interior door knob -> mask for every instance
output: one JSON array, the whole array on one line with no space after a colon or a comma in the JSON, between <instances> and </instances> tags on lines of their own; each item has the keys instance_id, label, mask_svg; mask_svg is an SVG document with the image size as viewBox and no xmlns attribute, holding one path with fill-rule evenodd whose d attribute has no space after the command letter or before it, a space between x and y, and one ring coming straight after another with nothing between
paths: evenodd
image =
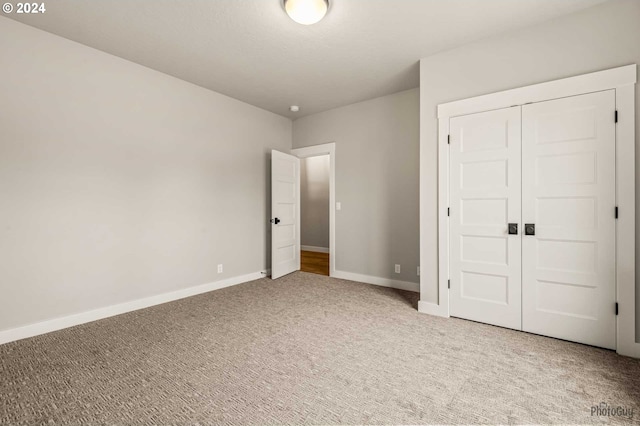
<instances>
[{"instance_id":1,"label":"interior door knob","mask_svg":"<svg viewBox=\"0 0 640 426\"><path fill-rule=\"evenodd\" d=\"M277 218L273 219L271 219L271 223L278 225L276 224L280 223L280 220Z\"/></svg>"},{"instance_id":2,"label":"interior door knob","mask_svg":"<svg viewBox=\"0 0 640 426\"><path fill-rule=\"evenodd\" d=\"M535 224L525 224L525 235L535 235Z\"/></svg>"},{"instance_id":3,"label":"interior door knob","mask_svg":"<svg viewBox=\"0 0 640 426\"><path fill-rule=\"evenodd\" d=\"M513 235L517 235L518 233L518 224L516 223L509 223L508 226L508 234Z\"/></svg>"}]
</instances>

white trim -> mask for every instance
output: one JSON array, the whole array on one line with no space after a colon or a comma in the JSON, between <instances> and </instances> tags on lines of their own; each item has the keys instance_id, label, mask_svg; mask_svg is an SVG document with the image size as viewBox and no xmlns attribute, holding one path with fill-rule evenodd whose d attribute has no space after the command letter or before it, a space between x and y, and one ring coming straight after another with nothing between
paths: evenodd
<instances>
[{"instance_id":1,"label":"white trim","mask_svg":"<svg viewBox=\"0 0 640 426\"><path fill-rule=\"evenodd\" d=\"M297 261L296 270L301 270L301 255L300 251L301 243L301 162L299 158L297 158L296 167L296 200L296 225L296 234L295 238L296 242L296 247L297 251L295 255ZM273 249L272 251L272 257L273 255Z\"/></svg>"},{"instance_id":2,"label":"white trim","mask_svg":"<svg viewBox=\"0 0 640 426\"><path fill-rule=\"evenodd\" d=\"M616 129L616 181L617 201L620 213L617 226L621 231L617 233L616 248L617 280L617 297L620 312L617 321L617 353L640 358L640 344L635 341L636 331L635 279L635 91L637 66L634 64L617 68L495 93L438 105L438 155L439 161L438 184L438 258L438 303L420 302L418 311L443 316L449 316L449 293L447 284L449 259L448 218L447 214L449 182L449 151L447 141L449 133L449 119L454 116L475 113L553 99L612 89L616 89L616 107L619 117ZM431 208L431 200L420 200L420 210ZM429 172L421 167L421 174Z\"/></svg>"},{"instance_id":3,"label":"white trim","mask_svg":"<svg viewBox=\"0 0 640 426\"><path fill-rule=\"evenodd\" d=\"M636 64L620 67L533 85L489 94L438 105L438 118L446 118L530 103L543 101L621 87L636 83Z\"/></svg>"},{"instance_id":4,"label":"white trim","mask_svg":"<svg viewBox=\"0 0 640 426\"><path fill-rule=\"evenodd\" d=\"M424 301L418 301L418 312L442 317L449 317L448 309L444 310L442 306L435 303L428 302Z\"/></svg>"},{"instance_id":5,"label":"white trim","mask_svg":"<svg viewBox=\"0 0 640 426\"><path fill-rule=\"evenodd\" d=\"M415 292L419 292L419 284L417 283L403 281L371 276L349 272L336 270L335 269L333 277L335 278L358 282L380 286L398 289Z\"/></svg>"},{"instance_id":6,"label":"white trim","mask_svg":"<svg viewBox=\"0 0 640 426\"><path fill-rule=\"evenodd\" d=\"M329 239L330 269L329 273L331 277L335 277L336 267L336 220L335 207L336 203L335 184L336 180L335 175L336 146L335 142L300 148L293 149L289 152L299 158L305 158L323 155L329 155L330 159L330 174L329 178L330 196L329 222L330 226Z\"/></svg>"},{"instance_id":7,"label":"white trim","mask_svg":"<svg viewBox=\"0 0 640 426\"><path fill-rule=\"evenodd\" d=\"M301 245L301 249L302 251L306 251L322 253L330 253L330 249L327 247L309 246L305 245Z\"/></svg>"},{"instance_id":8,"label":"white trim","mask_svg":"<svg viewBox=\"0 0 640 426\"><path fill-rule=\"evenodd\" d=\"M39 335L86 323L161 304L185 298L262 278L267 275L267 271L260 271L254 273L233 277L210 283L161 294L106 307L40 322L16 328L0 331L0 344L6 343Z\"/></svg>"},{"instance_id":9,"label":"white trim","mask_svg":"<svg viewBox=\"0 0 640 426\"><path fill-rule=\"evenodd\" d=\"M438 234L439 248L447 252L447 257L439 256L438 263L438 304L435 305L439 308L436 315L445 317L449 317L449 261L448 254L450 249L449 232L449 216L448 211L450 203L449 200L449 186L448 179L445 181L439 178L438 193ZM449 119L439 119L439 124L445 131L439 133L438 146L438 167L439 173L444 173L448 178L449 174ZM435 307L431 306L429 310L434 311Z\"/></svg>"},{"instance_id":10,"label":"white trim","mask_svg":"<svg viewBox=\"0 0 640 426\"><path fill-rule=\"evenodd\" d=\"M616 263L617 299L619 306L619 314L617 320L617 352L622 355L640 358L640 343L636 343L636 314L639 309L636 305L635 282L635 237L636 233L635 224L635 175L635 86L632 84L616 89L616 107L619 119L616 128L616 197L619 210L619 217L616 224Z\"/></svg>"}]
</instances>

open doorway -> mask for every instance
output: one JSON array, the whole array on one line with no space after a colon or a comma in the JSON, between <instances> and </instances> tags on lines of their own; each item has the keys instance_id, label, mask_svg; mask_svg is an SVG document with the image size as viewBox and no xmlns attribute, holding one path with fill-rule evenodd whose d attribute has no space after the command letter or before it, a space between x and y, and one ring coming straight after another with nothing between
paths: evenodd
<instances>
[{"instance_id":1,"label":"open doorway","mask_svg":"<svg viewBox=\"0 0 640 426\"><path fill-rule=\"evenodd\" d=\"M329 216L330 206L330 156L326 154L300 159L300 222L301 250L300 254L301 264L300 271L329 276L330 267L329 252L329 239L330 232L329 228L330 220Z\"/></svg>"},{"instance_id":2,"label":"open doorway","mask_svg":"<svg viewBox=\"0 0 640 426\"><path fill-rule=\"evenodd\" d=\"M335 143L327 143L292 150L291 154L300 159L300 270L323 275L333 276L336 268L335 203Z\"/></svg>"}]
</instances>

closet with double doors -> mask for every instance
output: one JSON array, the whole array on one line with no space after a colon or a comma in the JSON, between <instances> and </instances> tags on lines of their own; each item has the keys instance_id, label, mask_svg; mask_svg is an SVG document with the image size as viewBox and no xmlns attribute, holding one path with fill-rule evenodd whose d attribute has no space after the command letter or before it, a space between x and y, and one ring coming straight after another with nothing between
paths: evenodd
<instances>
[{"instance_id":1,"label":"closet with double doors","mask_svg":"<svg viewBox=\"0 0 640 426\"><path fill-rule=\"evenodd\" d=\"M616 108L615 89L596 92L464 115L449 117L449 218L449 313L453 316L611 349L616 348Z\"/></svg>"}]
</instances>

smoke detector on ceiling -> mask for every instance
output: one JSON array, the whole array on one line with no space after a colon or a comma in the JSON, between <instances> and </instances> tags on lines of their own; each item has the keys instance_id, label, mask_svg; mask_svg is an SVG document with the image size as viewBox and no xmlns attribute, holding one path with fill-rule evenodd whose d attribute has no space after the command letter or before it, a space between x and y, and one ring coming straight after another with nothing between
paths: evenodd
<instances>
[{"instance_id":1,"label":"smoke detector on ceiling","mask_svg":"<svg viewBox=\"0 0 640 426\"><path fill-rule=\"evenodd\" d=\"M300 108L296 105L291 105L293 106L289 106L291 107L289 108L291 112L298 112Z\"/></svg>"}]
</instances>

